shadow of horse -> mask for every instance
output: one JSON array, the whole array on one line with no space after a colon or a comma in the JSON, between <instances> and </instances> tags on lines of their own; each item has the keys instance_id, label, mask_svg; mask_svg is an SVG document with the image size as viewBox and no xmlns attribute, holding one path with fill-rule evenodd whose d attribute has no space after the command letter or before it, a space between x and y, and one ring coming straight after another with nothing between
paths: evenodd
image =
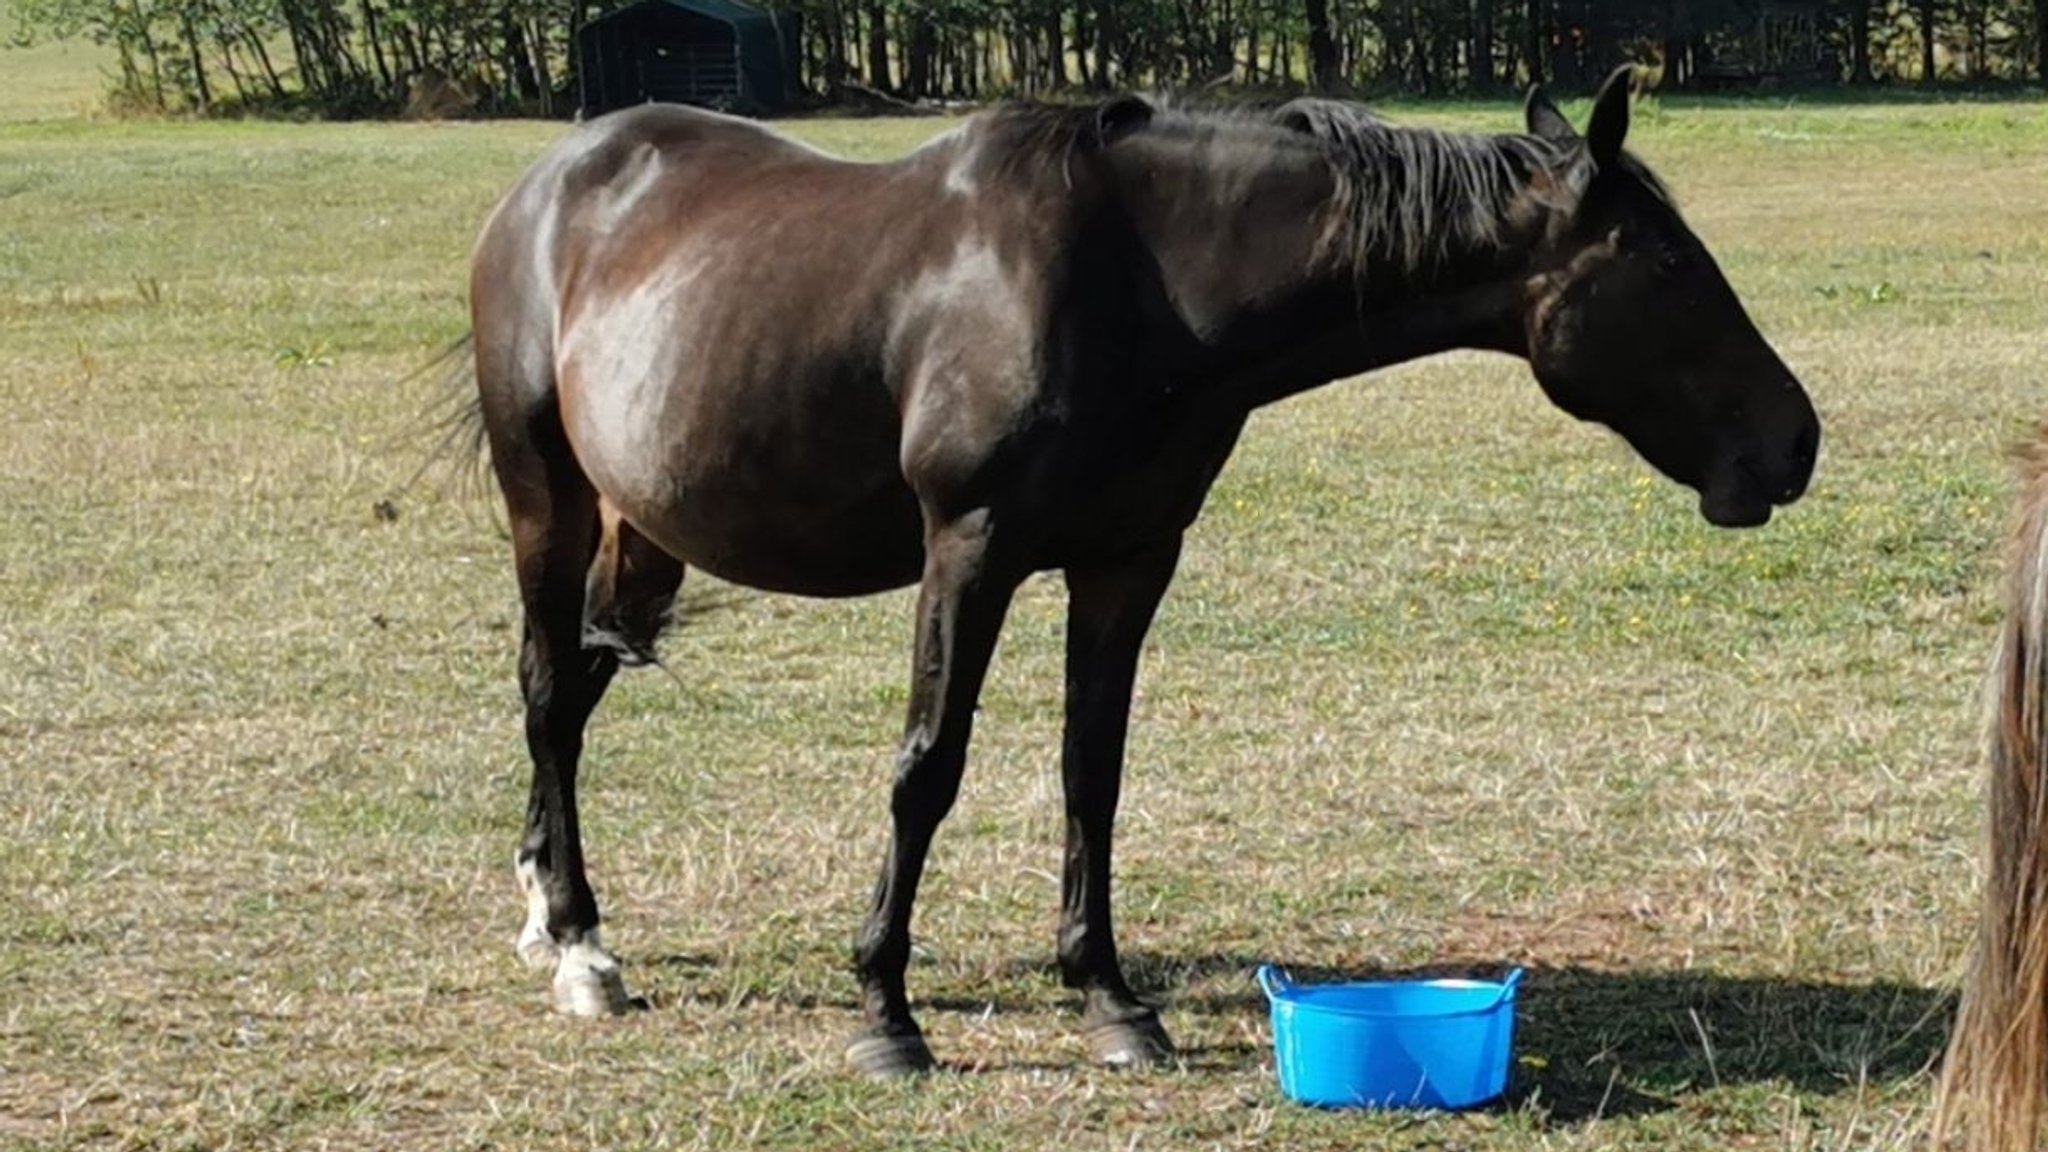
<instances>
[{"instance_id":1,"label":"shadow of horse","mask_svg":"<svg viewBox=\"0 0 2048 1152\"><path fill-rule=\"evenodd\" d=\"M1954 992L1893 982L1835 983L1675 969L1616 970L1575 965L1530 965L1519 997L1514 1066L1508 1093L1490 1111L1532 1113L1552 1127L1676 1110L1688 1092L1744 1084L1778 1084L1807 1096L1825 1096L1908 1082L1926 1074L1944 1051L1955 1004ZM1173 1015L1211 1017L1204 1034L1221 1038L1181 1049L1180 1064L1192 1072L1248 1074L1272 1062L1265 998L1252 976L1265 958L1235 951L1182 956L1137 951L1123 958L1134 985ZM1011 960L994 975L1008 990L973 996L938 994L920 1001L930 1012L1027 1014L1067 1006L1056 966L1047 957ZM1455 977L1498 980L1504 967L1451 962L1420 969L1287 965L1292 978L1302 983ZM829 994L792 995L755 989L745 995L803 1009L858 1010L854 998ZM648 957L646 964L692 974L719 966L709 954ZM684 992L686 999L730 999L731 992ZM1072 1067L1056 1063L1002 1066L1007 1070Z\"/></svg>"},{"instance_id":2,"label":"shadow of horse","mask_svg":"<svg viewBox=\"0 0 2048 1152\"><path fill-rule=\"evenodd\" d=\"M1555 1125L1673 1110L1687 1091L1747 1083L1779 1083L1805 1095L1829 1095L1910 1080L1928 1072L1943 1051L1955 1005L1953 992L1892 982L1830 983L1775 977L1739 977L1698 970L1618 970L1531 965L1519 997L1513 1073L1509 1093L1493 1109L1537 1112ZM1172 1011L1225 1017L1266 1016L1267 1004L1252 975L1263 959L1242 953L1171 957L1139 953L1126 958L1135 984L1158 993ZM1289 974L1300 983L1465 976L1498 980L1502 967L1453 964L1425 969L1342 970L1292 964ZM1186 1053L1194 1066L1225 1064L1244 1069L1272 1059L1269 1048L1233 1044Z\"/></svg>"}]
</instances>

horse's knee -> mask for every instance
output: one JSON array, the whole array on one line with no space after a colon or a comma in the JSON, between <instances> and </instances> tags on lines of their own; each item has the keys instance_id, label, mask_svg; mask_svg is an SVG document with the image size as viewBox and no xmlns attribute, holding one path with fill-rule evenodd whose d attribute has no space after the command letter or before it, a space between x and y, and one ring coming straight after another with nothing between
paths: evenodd
<instances>
[{"instance_id":1,"label":"horse's knee","mask_svg":"<svg viewBox=\"0 0 2048 1152\"><path fill-rule=\"evenodd\" d=\"M965 770L965 748L946 745L933 746L921 738L912 737L899 753L891 794L891 815L900 830L927 834L943 820L957 800Z\"/></svg>"}]
</instances>

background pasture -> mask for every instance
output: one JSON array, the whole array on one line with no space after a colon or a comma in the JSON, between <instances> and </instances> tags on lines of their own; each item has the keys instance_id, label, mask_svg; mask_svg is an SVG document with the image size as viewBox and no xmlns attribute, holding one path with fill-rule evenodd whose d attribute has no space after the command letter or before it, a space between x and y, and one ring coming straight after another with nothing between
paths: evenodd
<instances>
[{"instance_id":1,"label":"background pasture","mask_svg":"<svg viewBox=\"0 0 2048 1152\"><path fill-rule=\"evenodd\" d=\"M998 656L962 803L942 832L920 911L912 988L939 1056L964 1068L909 1089L849 1080L838 1052L855 1019L847 946L882 846L889 744L903 704L908 600L803 603L692 580L663 675L624 676L595 723L583 803L609 935L654 1011L599 1025L553 1019L509 948L522 911L508 868L526 789L513 676L516 618L507 547L490 504L429 484L404 491L395 523L372 513L416 468L430 386L400 379L464 327L465 250L493 200L560 125L85 124L66 106L20 107L10 83L0 113L0 790L0 1143L31 1148L648 1147L1843 1149L1900 1144L1919 1123L1970 925L1978 806L1974 729L2006 482L2001 447L2048 407L2039 365L2048 318L2048 108L2031 104L1809 108L1790 103L1646 108L1633 144L1665 175L1828 421L1814 494L1764 531L1717 533L1611 438L1557 415L1513 362L1457 355L1326 390L1260 414L1199 527L1145 663L1119 847L1121 940L1188 1053L1184 1069L1131 1077L1089 1067L1049 961L1056 894L1059 582L1027 586ZM1430 1119L1321 1116L1280 1102L1250 969L1270 957L1310 975L1531 966L1514 1096L1490 1113ZM855 157L892 156L942 123L810 121L788 130ZM1506 106L1400 109L1426 123L1508 129Z\"/></svg>"}]
</instances>

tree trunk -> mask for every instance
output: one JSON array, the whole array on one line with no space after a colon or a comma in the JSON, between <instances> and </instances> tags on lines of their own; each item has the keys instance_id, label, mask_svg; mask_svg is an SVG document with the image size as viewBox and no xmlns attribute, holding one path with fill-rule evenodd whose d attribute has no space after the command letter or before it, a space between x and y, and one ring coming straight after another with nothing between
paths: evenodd
<instances>
[{"instance_id":1,"label":"tree trunk","mask_svg":"<svg viewBox=\"0 0 2048 1152\"><path fill-rule=\"evenodd\" d=\"M1870 0L1850 0L1851 84L1868 85L1875 82L1871 66L1870 43ZM2048 0L2042 0L2043 4L2048 4Z\"/></svg>"},{"instance_id":2,"label":"tree trunk","mask_svg":"<svg viewBox=\"0 0 2048 1152\"><path fill-rule=\"evenodd\" d=\"M391 28L394 63L395 68L409 77L424 72L426 67L419 41L404 22L400 22Z\"/></svg>"},{"instance_id":3,"label":"tree trunk","mask_svg":"<svg viewBox=\"0 0 2048 1152\"><path fill-rule=\"evenodd\" d=\"M836 97L846 78L845 31L845 19L839 4L835 1L828 9L824 23L826 48L824 66L824 74L828 93Z\"/></svg>"},{"instance_id":4,"label":"tree trunk","mask_svg":"<svg viewBox=\"0 0 2048 1152\"><path fill-rule=\"evenodd\" d=\"M1970 67L1972 78L1979 81L1986 79L1991 71L1989 55L1989 15L1984 4L1980 3L1973 6L1970 16L1969 36L1970 40Z\"/></svg>"},{"instance_id":5,"label":"tree trunk","mask_svg":"<svg viewBox=\"0 0 2048 1152\"><path fill-rule=\"evenodd\" d=\"M332 53L337 75L353 80L365 79L368 75L351 52L345 26L339 8L331 2L323 5L323 30L325 38L324 47Z\"/></svg>"},{"instance_id":6,"label":"tree trunk","mask_svg":"<svg viewBox=\"0 0 2048 1152\"><path fill-rule=\"evenodd\" d=\"M1936 23L1936 0L1916 0L1921 28L1921 84L1930 85L1935 82L1936 63L1935 54L1937 28Z\"/></svg>"},{"instance_id":7,"label":"tree trunk","mask_svg":"<svg viewBox=\"0 0 2048 1152\"><path fill-rule=\"evenodd\" d=\"M1430 47L1420 3L1415 0L1409 0L1403 5L1404 23L1403 38L1408 44L1407 69L1411 90L1426 96L1434 92L1430 67Z\"/></svg>"},{"instance_id":8,"label":"tree trunk","mask_svg":"<svg viewBox=\"0 0 2048 1152\"><path fill-rule=\"evenodd\" d=\"M1056 88L1065 88L1068 84L1065 41L1061 8L1055 4L1051 9L1046 25L1046 31L1049 42L1049 83Z\"/></svg>"},{"instance_id":9,"label":"tree trunk","mask_svg":"<svg viewBox=\"0 0 2048 1152\"><path fill-rule=\"evenodd\" d=\"M1089 47L1091 40L1088 18L1088 0L1077 0L1072 10L1072 43L1075 60L1077 81L1084 86L1089 85L1090 69ZM2048 4L2048 0L2041 0L2043 4Z\"/></svg>"},{"instance_id":10,"label":"tree trunk","mask_svg":"<svg viewBox=\"0 0 2048 1152\"><path fill-rule=\"evenodd\" d=\"M932 68L935 45L934 33L929 17L921 11L912 17L907 50L905 55L903 87L905 96L913 99L935 95Z\"/></svg>"},{"instance_id":11,"label":"tree trunk","mask_svg":"<svg viewBox=\"0 0 2048 1152\"><path fill-rule=\"evenodd\" d=\"M366 47L381 87L390 96L400 96L393 79L393 74L387 63L384 39L373 0L360 0L359 6L363 23L363 31Z\"/></svg>"},{"instance_id":12,"label":"tree trunk","mask_svg":"<svg viewBox=\"0 0 2048 1152\"><path fill-rule=\"evenodd\" d=\"M507 94L519 101L532 101L537 99L539 92L538 80L533 72L523 30L509 6L502 11L500 32L503 63L512 82L512 92Z\"/></svg>"},{"instance_id":13,"label":"tree trunk","mask_svg":"<svg viewBox=\"0 0 2048 1152\"><path fill-rule=\"evenodd\" d=\"M537 20L527 26L527 42L531 53L533 73L539 90L540 111L543 116L551 118L555 115L554 102L554 82L548 58L545 29L541 21Z\"/></svg>"},{"instance_id":14,"label":"tree trunk","mask_svg":"<svg viewBox=\"0 0 2048 1152\"><path fill-rule=\"evenodd\" d=\"M182 30L189 56L198 111L203 115L210 113L212 97L197 33L189 7L181 15Z\"/></svg>"},{"instance_id":15,"label":"tree trunk","mask_svg":"<svg viewBox=\"0 0 2048 1152\"><path fill-rule=\"evenodd\" d=\"M1526 64L1531 84L1542 83L1545 78L1544 62L1547 57L1546 19L1547 0L1524 0L1524 37Z\"/></svg>"},{"instance_id":16,"label":"tree trunk","mask_svg":"<svg viewBox=\"0 0 2048 1152\"><path fill-rule=\"evenodd\" d=\"M1328 92L1338 89L1340 78L1340 64L1336 44L1331 34L1328 0L1305 0L1312 87L1317 91Z\"/></svg>"},{"instance_id":17,"label":"tree trunk","mask_svg":"<svg viewBox=\"0 0 2048 1152\"><path fill-rule=\"evenodd\" d=\"M1468 64L1471 84L1475 91L1483 93L1491 91L1494 86L1493 60L1494 18L1494 0L1472 0L1470 11L1470 43Z\"/></svg>"},{"instance_id":18,"label":"tree trunk","mask_svg":"<svg viewBox=\"0 0 2048 1152\"><path fill-rule=\"evenodd\" d=\"M879 3L869 2L865 7L867 23L867 53L868 83L878 91L887 92L892 90L890 75L885 8Z\"/></svg>"},{"instance_id":19,"label":"tree trunk","mask_svg":"<svg viewBox=\"0 0 2048 1152\"><path fill-rule=\"evenodd\" d=\"M223 26L216 30L216 46L219 50L223 66L228 75L236 93L237 103L245 109L250 103L248 88L240 70L236 66L232 40Z\"/></svg>"},{"instance_id":20,"label":"tree trunk","mask_svg":"<svg viewBox=\"0 0 2048 1152\"><path fill-rule=\"evenodd\" d=\"M281 79L269 57L261 36L254 29L244 26L242 33L261 69L266 83L275 99L283 100L284 90Z\"/></svg>"},{"instance_id":21,"label":"tree trunk","mask_svg":"<svg viewBox=\"0 0 2048 1152\"><path fill-rule=\"evenodd\" d=\"M2037 74L2044 83L2048 83L2048 0L2036 0L2034 15L2035 32L2034 45L2036 54Z\"/></svg>"},{"instance_id":22,"label":"tree trunk","mask_svg":"<svg viewBox=\"0 0 2048 1152\"><path fill-rule=\"evenodd\" d=\"M1027 29L1013 26L1008 35L1003 37L1010 67L1012 88L1029 97L1036 93L1036 72L1032 51L1033 46Z\"/></svg>"},{"instance_id":23,"label":"tree trunk","mask_svg":"<svg viewBox=\"0 0 2048 1152\"><path fill-rule=\"evenodd\" d=\"M126 37L115 36L113 41L117 52L117 58L122 79L120 90L124 96L139 96L141 91L141 79L129 41Z\"/></svg>"},{"instance_id":24,"label":"tree trunk","mask_svg":"<svg viewBox=\"0 0 2048 1152\"><path fill-rule=\"evenodd\" d=\"M151 92L155 107L160 110L166 107L161 58L153 36L148 26L148 18L144 13L139 0L133 0L132 6L135 12L140 44L143 54L149 64Z\"/></svg>"},{"instance_id":25,"label":"tree trunk","mask_svg":"<svg viewBox=\"0 0 2048 1152\"><path fill-rule=\"evenodd\" d=\"M1095 68L1091 83L1097 90L1107 90L1110 86L1110 63L1115 33L1114 28L1113 6L1116 0L1093 0L1095 5L1094 18L1095 44Z\"/></svg>"}]
</instances>

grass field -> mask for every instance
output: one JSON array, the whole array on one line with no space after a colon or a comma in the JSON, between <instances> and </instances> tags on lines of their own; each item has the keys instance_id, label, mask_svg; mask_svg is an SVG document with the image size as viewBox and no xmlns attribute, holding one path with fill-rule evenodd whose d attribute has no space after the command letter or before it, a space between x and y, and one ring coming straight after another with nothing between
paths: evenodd
<instances>
[{"instance_id":1,"label":"grass field","mask_svg":"<svg viewBox=\"0 0 2048 1152\"><path fill-rule=\"evenodd\" d=\"M1979 784L1973 733L2007 479L2000 447L2048 407L2041 374L2048 301L2048 107L2025 104L1832 108L1666 105L1643 113L1634 144L1664 175L1824 414L1828 434L1813 495L1763 531L1717 533L1611 438L1555 414L1515 363L1453 356L1321 391L1259 415L1200 525L1147 657L1119 843L1121 940L1188 1054L1182 1069L1128 1076L1090 1067L1050 963L1057 888L1058 581L1026 586L993 673L963 800L942 832L921 906L911 989L947 1072L911 1088L855 1082L838 1065L856 1016L847 947L883 844L890 739L905 698L906 596L820 605L693 581L667 655L681 678L623 677L593 727L583 811L609 934L654 1010L605 1024L556 1019L510 949L523 909L509 873L526 787L513 677L516 619L507 547L491 504L425 485L404 492L395 524L371 514L419 463L427 385L399 381L465 325L463 256L484 213L559 125L98 124L11 107L0 110L0 725L7 880L0 888L0 1146L32 1148L917 1148L1858 1149L1902 1145L1920 1123L1972 917ZM1529 968L1515 1087L1504 1105L1467 1117L1318 1115L1280 1100L1251 968L1269 958L1318 975ZM857 156L893 154L939 123L811 121L792 132ZM1441 125L1512 127L1506 106L1402 112Z\"/></svg>"}]
</instances>

